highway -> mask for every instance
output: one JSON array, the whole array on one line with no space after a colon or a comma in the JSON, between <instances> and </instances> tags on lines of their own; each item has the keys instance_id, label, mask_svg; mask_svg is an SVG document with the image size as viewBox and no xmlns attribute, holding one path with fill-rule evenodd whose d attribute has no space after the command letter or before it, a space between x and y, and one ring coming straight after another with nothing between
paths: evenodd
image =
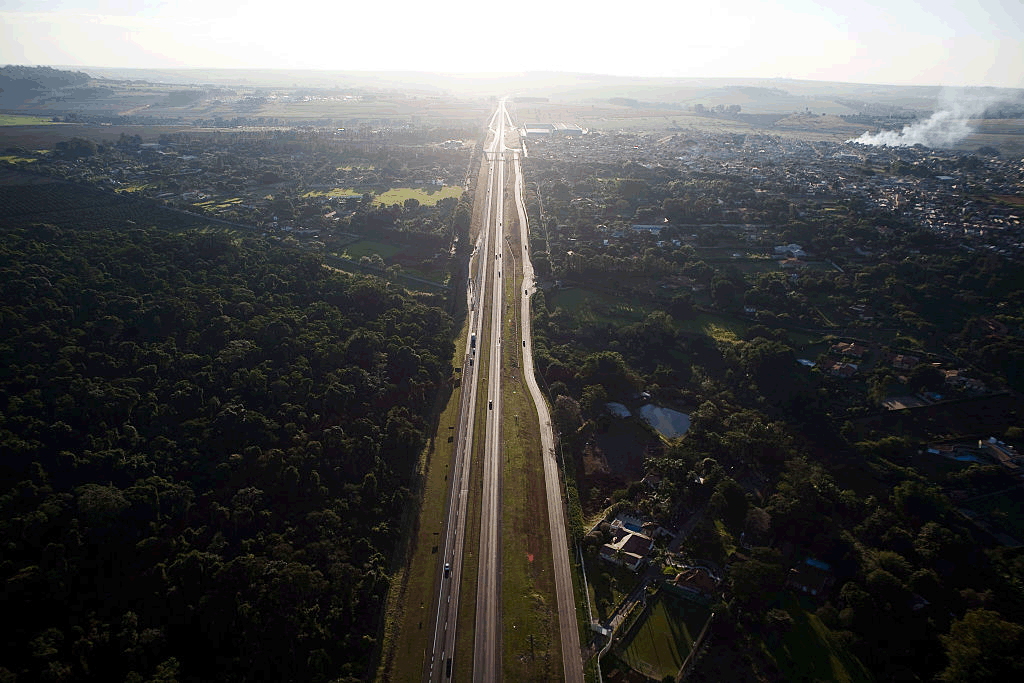
<instances>
[{"instance_id":1,"label":"highway","mask_svg":"<svg viewBox=\"0 0 1024 683\"><path fill-rule=\"evenodd\" d=\"M501 274L502 269L505 162L504 134L506 122L503 99L496 112L497 127L489 155L490 167L482 256L494 264L493 274L488 284L491 297L488 344L489 358L486 391L489 409L486 414L485 439L482 464L483 478L480 530L479 563L476 608L473 678L476 682L485 683L501 680L501 589L500 576L501 554L500 540L501 468L501 357L504 290Z\"/></svg>"},{"instance_id":2,"label":"highway","mask_svg":"<svg viewBox=\"0 0 1024 683\"><path fill-rule=\"evenodd\" d=\"M486 166L485 214L471 264L467 295L470 313L462 375L462 388L449 481L447 512L438 547L438 580L432 630L431 656L423 678L431 683L455 678L456 631L462 575L474 426L479 401L486 402L481 461L472 465L480 468L482 483L472 671L474 681L485 683L502 680L501 591L502 345L508 341L518 346L521 339L502 340L502 325L505 308L504 267L504 203L509 161L515 178L515 198L524 248L529 243L518 151L505 148L505 128L512 123L502 99L488 124L491 135L485 147ZM548 514L552 544L564 680L582 683L583 675L561 484L549 411L534 377L530 328L529 296L522 296L524 374L538 412ZM534 277L526 247L522 255L524 290L531 291ZM481 362L486 354L486 377L480 377ZM514 270L514 259L507 265Z\"/></svg>"},{"instance_id":3,"label":"highway","mask_svg":"<svg viewBox=\"0 0 1024 683\"><path fill-rule=\"evenodd\" d=\"M461 586L470 476L470 467L473 444L474 418L477 408L480 362L483 346L482 285L496 269L489 255L493 250L490 217L494 215L492 208L495 169L492 163L488 170L486 206L487 229L482 230L474 254L476 273L471 266L467 294L470 322L466 340L467 352L463 363L461 384L462 388L458 424L455 431L453 457L449 477L447 512L438 549L437 594L433 619L431 655L424 679L429 682L450 680L453 676L459 596ZM492 130L499 119L497 110L489 125ZM488 151L493 153L498 142L497 134ZM491 368L496 366L492 359ZM497 413L489 410L488 415Z\"/></svg>"}]
</instances>

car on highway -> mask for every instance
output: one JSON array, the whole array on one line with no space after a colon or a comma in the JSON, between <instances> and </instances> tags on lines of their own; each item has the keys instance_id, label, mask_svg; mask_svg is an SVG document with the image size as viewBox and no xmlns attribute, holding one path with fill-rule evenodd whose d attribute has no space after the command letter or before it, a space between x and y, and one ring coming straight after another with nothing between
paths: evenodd
<instances>
[{"instance_id":1,"label":"car on highway","mask_svg":"<svg viewBox=\"0 0 1024 683\"><path fill-rule=\"evenodd\" d=\"M446 562L444 566L444 577L446 578L450 577L451 568L451 564Z\"/></svg>"},{"instance_id":2,"label":"car on highway","mask_svg":"<svg viewBox=\"0 0 1024 683\"><path fill-rule=\"evenodd\" d=\"M493 408L493 400L489 401L489 410L492 410Z\"/></svg>"}]
</instances>

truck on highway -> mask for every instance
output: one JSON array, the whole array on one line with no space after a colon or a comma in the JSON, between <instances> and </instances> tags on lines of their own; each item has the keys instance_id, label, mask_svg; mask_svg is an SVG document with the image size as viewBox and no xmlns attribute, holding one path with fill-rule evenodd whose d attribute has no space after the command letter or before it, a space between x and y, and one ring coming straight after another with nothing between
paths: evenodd
<instances>
[{"instance_id":1,"label":"truck on highway","mask_svg":"<svg viewBox=\"0 0 1024 683\"><path fill-rule=\"evenodd\" d=\"M471 349L475 349L476 345L476 333L472 333L471 336L471 340L470 347Z\"/></svg>"}]
</instances>

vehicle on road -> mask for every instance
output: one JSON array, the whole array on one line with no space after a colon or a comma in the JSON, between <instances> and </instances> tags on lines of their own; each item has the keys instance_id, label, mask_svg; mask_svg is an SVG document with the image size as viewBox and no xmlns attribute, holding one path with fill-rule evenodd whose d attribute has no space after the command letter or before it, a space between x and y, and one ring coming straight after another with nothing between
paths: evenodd
<instances>
[{"instance_id":1,"label":"vehicle on road","mask_svg":"<svg viewBox=\"0 0 1024 683\"><path fill-rule=\"evenodd\" d=\"M493 410L493 400L489 401L489 410Z\"/></svg>"},{"instance_id":2,"label":"vehicle on road","mask_svg":"<svg viewBox=\"0 0 1024 683\"><path fill-rule=\"evenodd\" d=\"M471 336L471 340L470 347L474 349L475 349L476 345L476 333L472 333Z\"/></svg>"},{"instance_id":3,"label":"vehicle on road","mask_svg":"<svg viewBox=\"0 0 1024 683\"><path fill-rule=\"evenodd\" d=\"M451 564L446 562L444 566L444 577L446 578L450 577L451 568Z\"/></svg>"}]
</instances>

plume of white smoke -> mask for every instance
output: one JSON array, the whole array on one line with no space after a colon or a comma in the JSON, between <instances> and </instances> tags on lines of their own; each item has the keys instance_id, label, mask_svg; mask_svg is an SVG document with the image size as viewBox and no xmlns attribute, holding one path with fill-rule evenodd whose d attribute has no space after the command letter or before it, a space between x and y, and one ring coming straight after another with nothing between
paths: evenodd
<instances>
[{"instance_id":1,"label":"plume of white smoke","mask_svg":"<svg viewBox=\"0 0 1024 683\"><path fill-rule=\"evenodd\" d=\"M898 147L913 146L919 144L932 148L951 148L973 132L972 120L983 116L988 109L1020 100L1019 92L1014 96L1007 93L999 94L992 93L990 89L946 89L940 95L938 109L928 119L906 126L900 131L881 131L875 134L866 132L859 137L846 142L869 145Z\"/></svg>"}]
</instances>

